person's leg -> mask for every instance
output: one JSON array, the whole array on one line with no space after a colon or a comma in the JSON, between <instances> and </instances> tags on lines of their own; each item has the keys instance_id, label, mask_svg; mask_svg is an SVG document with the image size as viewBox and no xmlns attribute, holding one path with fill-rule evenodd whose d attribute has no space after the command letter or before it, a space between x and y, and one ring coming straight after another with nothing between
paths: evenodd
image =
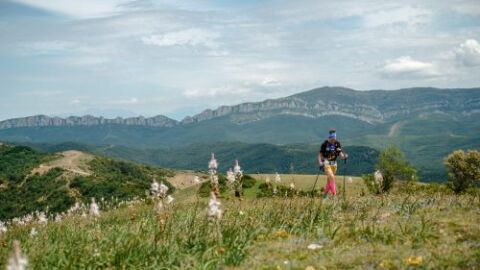
<instances>
[{"instance_id":1,"label":"person's leg","mask_svg":"<svg viewBox=\"0 0 480 270\"><path fill-rule=\"evenodd\" d=\"M331 166L326 166L325 170L327 177L327 182L325 190L324 197L326 197L327 196L329 191L334 195L336 194L335 190L334 175Z\"/></svg>"},{"instance_id":2,"label":"person's leg","mask_svg":"<svg viewBox=\"0 0 480 270\"><path fill-rule=\"evenodd\" d=\"M327 181L325 187L323 197L325 200L328 196L328 194L330 190L331 186L329 180L329 176L331 173L331 168L329 166L325 166L325 173L327 177Z\"/></svg>"},{"instance_id":3,"label":"person's leg","mask_svg":"<svg viewBox=\"0 0 480 270\"><path fill-rule=\"evenodd\" d=\"M335 179L335 175L337 170L337 166L335 164L334 166L330 166L331 168L331 185L330 189L332 192L332 193L334 196L337 195L336 188Z\"/></svg>"}]
</instances>

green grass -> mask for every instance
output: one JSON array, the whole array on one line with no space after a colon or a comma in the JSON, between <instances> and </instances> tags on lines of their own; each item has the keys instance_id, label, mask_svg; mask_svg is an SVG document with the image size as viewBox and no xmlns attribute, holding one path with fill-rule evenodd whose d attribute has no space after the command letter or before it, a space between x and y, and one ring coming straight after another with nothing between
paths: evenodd
<instances>
[{"instance_id":1,"label":"green grass","mask_svg":"<svg viewBox=\"0 0 480 270\"><path fill-rule=\"evenodd\" d=\"M317 175L291 174L279 174L282 180L280 185L287 187L293 182L298 190L310 191L313 189ZM361 177L351 176L346 176L346 190L347 195L357 194L364 188L360 181L362 181ZM326 176L322 173L318 178L318 180L315 186L315 190L321 190L325 185L327 180ZM335 179L337 189L337 193L343 191L343 185L344 175L337 175ZM263 183L268 175L271 182L274 182L275 176L274 174L258 174L256 175L251 175ZM352 183L347 181L351 177Z\"/></svg>"},{"instance_id":2,"label":"green grass","mask_svg":"<svg viewBox=\"0 0 480 270\"><path fill-rule=\"evenodd\" d=\"M364 184L357 178L347 185L347 201L338 198L323 201L318 198L254 198L253 194L260 181L246 193L246 200L240 201L227 194L221 199L224 216L218 223L208 221L206 217L206 198L197 199L195 186L173 195L178 199L161 214L155 212L152 202L146 201L133 206L123 206L118 209L104 212L98 220L89 217L71 216L58 223L52 222L45 226L31 225L23 227L14 227L6 234L0 235L0 269L4 267L14 239L19 239L33 269L220 269L304 269L309 266L319 269L477 269L480 264L480 203L478 195L454 195L436 185L417 185L414 194L404 193L399 187L384 197L360 194ZM315 177L295 175L296 186L309 189ZM31 226L35 226L40 233L33 238L29 237ZM317 250L310 250L306 247L313 242L323 246ZM289 175L282 175L283 182L289 183Z\"/></svg>"}]
</instances>

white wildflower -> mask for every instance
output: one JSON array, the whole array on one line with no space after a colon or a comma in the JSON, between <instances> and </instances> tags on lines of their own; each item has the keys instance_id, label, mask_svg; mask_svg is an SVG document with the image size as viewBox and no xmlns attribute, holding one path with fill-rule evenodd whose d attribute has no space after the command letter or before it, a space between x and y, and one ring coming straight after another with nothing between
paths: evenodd
<instances>
[{"instance_id":1,"label":"white wildflower","mask_svg":"<svg viewBox=\"0 0 480 270\"><path fill-rule=\"evenodd\" d=\"M99 257L100 255L100 253L98 249L94 249L93 257Z\"/></svg>"},{"instance_id":2,"label":"white wildflower","mask_svg":"<svg viewBox=\"0 0 480 270\"><path fill-rule=\"evenodd\" d=\"M275 175L275 182L277 183L281 183L281 178L279 174L277 172Z\"/></svg>"},{"instance_id":3,"label":"white wildflower","mask_svg":"<svg viewBox=\"0 0 480 270\"><path fill-rule=\"evenodd\" d=\"M30 223L34 221L34 215L32 214L28 214L22 218L23 222L26 224Z\"/></svg>"},{"instance_id":4,"label":"white wildflower","mask_svg":"<svg viewBox=\"0 0 480 270\"><path fill-rule=\"evenodd\" d=\"M168 195L166 199L167 200L167 204L171 204L174 200L174 198L170 195Z\"/></svg>"},{"instance_id":5,"label":"white wildflower","mask_svg":"<svg viewBox=\"0 0 480 270\"><path fill-rule=\"evenodd\" d=\"M157 196L158 195L160 191L160 187L159 183L155 180L154 180L151 185L150 189L150 193L155 196Z\"/></svg>"},{"instance_id":6,"label":"white wildflower","mask_svg":"<svg viewBox=\"0 0 480 270\"><path fill-rule=\"evenodd\" d=\"M95 201L95 200L96 199L92 198L90 206L90 212L89 210L90 215L95 216L93 217L98 217L100 216L100 212L99 207Z\"/></svg>"},{"instance_id":7,"label":"white wildflower","mask_svg":"<svg viewBox=\"0 0 480 270\"><path fill-rule=\"evenodd\" d=\"M348 177L347 179L348 183L353 183L353 181L352 177Z\"/></svg>"},{"instance_id":8,"label":"white wildflower","mask_svg":"<svg viewBox=\"0 0 480 270\"><path fill-rule=\"evenodd\" d=\"M233 171L235 175L243 174L243 171L242 171L240 166L238 160L235 160L235 163Z\"/></svg>"},{"instance_id":9,"label":"white wildflower","mask_svg":"<svg viewBox=\"0 0 480 270\"><path fill-rule=\"evenodd\" d=\"M7 228L6 226L3 222L0 221L0 234L5 233L9 230Z\"/></svg>"},{"instance_id":10,"label":"white wildflower","mask_svg":"<svg viewBox=\"0 0 480 270\"><path fill-rule=\"evenodd\" d=\"M38 221L37 220L38 224L43 225L47 224L48 222L48 220L44 212L40 212L37 217Z\"/></svg>"},{"instance_id":11,"label":"white wildflower","mask_svg":"<svg viewBox=\"0 0 480 270\"><path fill-rule=\"evenodd\" d=\"M319 244L311 243L313 244L309 244L307 247L308 249L313 250L319 249L323 248L323 246Z\"/></svg>"},{"instance_id":12,"label":"white wildflower","mask_svg":"<svg viewBox=\"0 0 480 270\"><path fill-rule=\"evenodd\" d=\"M75 213L82 208L81 207L81 206L79 202L76 202L68 211L67 209L67 214L70 215Z\"/></svg>"},{"instance_id":13,"label":"white wildflower","mask_svg":"<svg viewBox=\"0 0 480 270\"><path fill-rule=\"evenodd\" d=\"M159 195L162 199L163 198L166 196L169 189L168 186L166 186L162 181L159 188Z\"/></svg>"},{"instance_id":14,"label":"white wildflower","mask_svg":"<svg viewBox=\"0 0 480 270\"><path fill-rule=\"evenodd\" d=\"M55 217L55 222L57 222L57 223L62 221L62 215L57 213Z\"/></svg>"},{"instance_id":15,"label":"white wildflower","mask_svg":"<svg viewBox=\"0 0 480 270\"><path fill-rule=\"evenodd\" d=\"M197 176L196 175L193 179L193 184L197 184L200 183L200 178Z\"/></svg>"},{"instance_id":16,"label":"white wildflower","mask_svg":"<svg viewBox=\"0 0 480 270\"><path fill-rule=\"evenodd\" d=\"M33 238L38 235L38 232L35 227L32 227L29 236L30 234L30 238Z\"/></svg>"},{"instance_id":17,"label":"white wildflower","mask_svg":"<svg viewBox=\"0 0 480 270\"><path fill-rule=\"evenodd\" d=\"M375 182L379 187L382 186L383 182L383 176L379 170L376 170L374 174L374 178Z\"/></svg>"},{"instance_id":18,"label":"white wildflower","mask_svg":"<svg viewBox=\"0 0 480 270\"><path fill-rule=\"evenodd\" d=\"M19 220L20 222L19 218L13 218L12 221L13 224L19 225Z\"/></svg>"},{"instance_id":19,"label":"white wildflower","mask_svg":"<svg viewBox=\"0 0 480 270\"><path fill-rule=\"evenodd\" d=\"M211 153L211 159L208 165L208 168L211 170L217 170L218 166L218 163L216 159L215 158L214 153Z\"/></svg>"},{"instance_id":20,"label":"white wildflower","mask_svg":"<svg viewBox=\"0 0 480 270\"><path fill-rule=\"evenodd\" d=\"M227 171L227 175L226 177L229 183L231 184L235 182L235 176L234 172L230 169Z\"/></svg>"},{"instance_id":21,"label":"white wildflower","mask_svg":"<svg viewBox=\"0 0 480 270\"><path fill-rule=\"evenodd\" d=\"M217 220L221 219L222 215L221 204L217 199L214 192L211 192L210 200L209 200L207 212L207 216L212 219Z\"/></svg>"},{"instance_id":22,"label":"white wildflower","mask_svg":"<svg viewBox=\"0 0 480 270\"><path fill-rule=\"evenodd\" d=\"M278 192L277 187L274 187L273 190L273 194L277 194Z\"/></svg>"},{"instance_id":23,"label":"white wildflower","mask_svg":"<svg viewBox=\"0 0 480 270\"><path fill-rule=\"evenodd\" d=\"M10 256L7 267L7 270L23 270L27 269L28 263L28 261L26 257L22 255L20 247L20 242L17 240L13 241L14 251L12 255Z\"/></svg>"},{"instance_id":24,"label":"white wildflower","mask_svg":"<svg viewBox=\"0 0 480 270\"><path fill-rule=\"evenodd\" d=\"M219 179L217 175L212 175L211 180L212 178L211 182L212 180L212 184L218 185L219 183Z\"/></svg>"},{"instance_id":25,"label":"white wildflower","mask_svg":"<svg viewBox=\"0 0 480 270\"><path fill-rule=\"evenodd\" d=\"M209 167L210 182L211 186L211 190L215 192L217 194L219 194L220 191L219 186L217 173L218 163L216 159L215 158L214 153L211 154L211 159L208 165Z\"/></svg>"},{"instance_id":26,"label":"white wildflower","mask_svg":"<svg viewBox=\"0 0 480 270\"><path fill-rule=\"evenodd\" d=\"M164 209L164 205L162 201L160 199L157 204L155 206L155 210L157 214L159 214L163 213Z\"/></svg>"},{"instance_id":27,"label":"white wildflower","mask_svg":"<svg viewBox=\"0 0 480 270\"><path fill-rule=\"evenodd\" d=\"M290 189L293 189L291 190L295 189L295 185L292 181L292 183L290 183Z\"/></svg>"}]
</instances>

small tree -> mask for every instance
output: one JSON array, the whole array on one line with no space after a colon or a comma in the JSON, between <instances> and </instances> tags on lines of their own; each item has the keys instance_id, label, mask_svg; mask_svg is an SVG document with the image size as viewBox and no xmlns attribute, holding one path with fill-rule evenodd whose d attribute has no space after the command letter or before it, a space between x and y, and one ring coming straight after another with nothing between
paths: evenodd
<instances>
[{"instance_id":1,"label":"small tree","mask_svg":"<svg viewBox=\"0 0 480 270\"><path fill-rule=\"evenodd\" d=\"M449 186L455 193L460 193L465 191L475 183L475 181L480 181L480 152L476 150L470 150L466 153L462 150L456 150L450 154L445 158L444 163L446 167L448 172L448 176Z\"/></svg>"},{"instance_id":2,"label":"small tree","mask_svg":"<svg viewBox=\"0 0 480 270\"><path fill-rule=\"evenodd\" d=\"M417 180L416 170L405 160L403 152L399 148L395 146L390 146L390 147L381 152L377 163L375 167L381 174L381 181L376 180L373 174L370 174L363 176L363 180L369 189L372 193L379 194L387 192L392 188L394 182L400 180L411 182Z\"/></svg>"}]
</instances>

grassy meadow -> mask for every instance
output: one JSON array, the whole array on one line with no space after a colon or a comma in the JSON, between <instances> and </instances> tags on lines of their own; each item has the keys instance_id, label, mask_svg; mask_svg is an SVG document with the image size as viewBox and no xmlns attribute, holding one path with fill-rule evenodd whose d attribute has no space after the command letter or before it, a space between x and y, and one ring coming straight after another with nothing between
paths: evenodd
<instances>
[{"instance_id":1,"label":"grassy meadow","mask_svg":"<svg viewBox=\"0 0 480 270\"><path fill-rule=\"evenodd\" d=\"M241 201L229 194L223 195L220 199L223 216L220 220L209 220L206 215L208 199L195 196L199 186L194 186L175 192L175 202L166 205L161 211L155 208L157 202L149 199L103 211L100 217L75 215L69 216L58 222L50 221L46 225L31 224L10 227L7 233L0 234L0 269L4 268L12 248L13 240L18 239L32 269L384 269L478 269L480 265L480 201L477 194L454 195L440 185L418 184L408 190L398 186L389 194L378 196L368 194L360 178L353 177L351 182L347 181L347 192L345 200L340 196L323 200L319 198L297 197L255 198L256 191L266 175L253 175L258 181L253 187L245 190L245 199ZM282 183L287 186L293 181L298 188L310 190L316 175L281 175ZM325 180L322 175L317 184L317 188L325 186ZM343 177L338 177L337 187L340 191ZM31 234L33 226L38 233ZM270 180L274 182L274 176L269 174Z\"/></svg>"}]
</instances>

